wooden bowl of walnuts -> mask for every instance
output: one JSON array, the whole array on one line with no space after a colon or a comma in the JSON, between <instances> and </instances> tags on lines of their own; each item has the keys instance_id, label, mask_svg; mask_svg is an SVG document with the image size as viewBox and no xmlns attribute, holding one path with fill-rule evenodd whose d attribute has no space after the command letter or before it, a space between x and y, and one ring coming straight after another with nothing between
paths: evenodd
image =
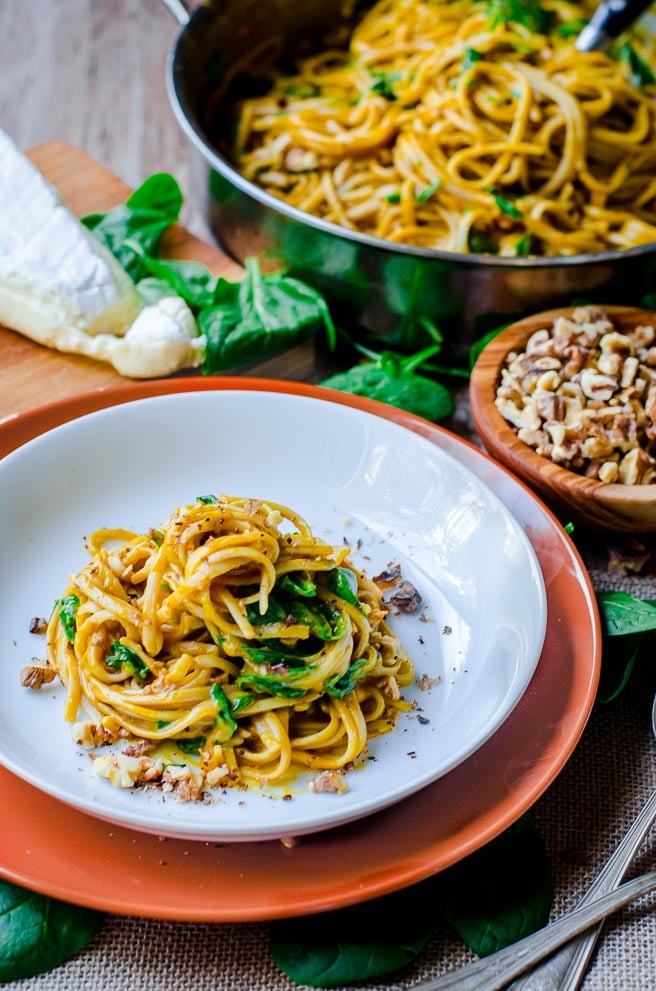
<instances>
[{"instance_id":1,"label":"wooden bowl of walnuts","mask_svg":"<svg viewBox=\"0 0 656 991\"><path fill-rule=\"evenodd\" d=\"M487 450L543 497L565 523L570 522L589 528L638 533L656 531L656 312L627 307L590 305L546 311L523 319L502 330L481 352L473 370L470 385L471 408L476 427Z\"/></svg>"}]
</instances>

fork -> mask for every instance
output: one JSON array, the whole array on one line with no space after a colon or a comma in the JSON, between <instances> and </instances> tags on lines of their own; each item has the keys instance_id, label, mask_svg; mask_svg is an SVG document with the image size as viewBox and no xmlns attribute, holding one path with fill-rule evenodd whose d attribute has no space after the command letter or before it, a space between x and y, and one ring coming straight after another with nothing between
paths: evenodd
<instances>
[{"instance_id":1,"label":"fork","mask_svg":"<svg viewBox=\"0 0 656 991\"><path fill-rule=\"evenodd\" d=\"M508 991L575 991L579 987L602 928L603 920L583 935L567 944L537 967L510 985ZM576 907L582 907L601 895L617 887L627 868L656 820L656 791L650 797L621 841ZM653 701L651 715L652 731L656 737L656 696Z\"/></svg>"},{"instance_id":2,"label":"fork","mask_svg":"<svg viewBox=\"0 0 656 991\"><path fill-rule=\"evenodd\" d=\"M604 919L611 912L598 913L596 920L583 925L581 920L589 919L594 910L618 895L623 890L628 894L630 887L656 877L656 872L623 885L615 892L624 872L656 819L656 792L650 798L575 910L540 931L485 958L477 960L438 978L416 985L415 991L492 991L507 987L511 981L548 956L548 961L510 985L509 991L576 991L595 945ZM652 705L652 730L656 737L656 696Z\"/></svg>"}]
</instances>

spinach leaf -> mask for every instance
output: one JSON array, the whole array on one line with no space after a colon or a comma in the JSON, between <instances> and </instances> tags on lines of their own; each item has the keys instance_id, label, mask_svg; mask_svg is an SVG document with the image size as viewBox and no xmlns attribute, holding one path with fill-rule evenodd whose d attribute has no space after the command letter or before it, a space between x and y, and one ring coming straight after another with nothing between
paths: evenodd
<instances>
[{"instance_id":1,"label":"spinach leaf","mask_svg":"<svg viewBox=\"0 0 656 991\"><path fill-rule=\"evenodd\" d=\"M469 357L470 369L473 369L477 359L480 354L490 341L500 334L509 324L504 324L494 328L478 339L474 343L471 347L469 353Z\"/></svg>"},{"instance_id":2,"label":"spinach leaf","mask_svg":"<svg viewBox=\"0 0 656 991\"><path fill-rule=\"evenodd\" d=\"M328 573L328 588L340 598L361 609L361 604L357 596L358 584L357 576L348 568L335 568Z\"/></svg>"},{"instance_id":3,"label":"spinach leaf","mask_svg":"<svg viewBox=\"0 0 656 991\"><path fill-rule=\"evenodd\" d=\"M440 177L439 177L418 193L416 194L415 198L416 204L422 204L429 200L440 187L442 181Z\"/></svg>"},{"instance_id":4,"label":"spinach leaf","mask_svg":"<svg viewBox=\"0 0 656 991\"><path fill-rule=\"evenodd\" d=\"M227 742L237 730L238 726L232 715L229 701L221 686L215 682L212 686L210 693L211 697L217 708L217 724L222 724L224 731L225 731L220 742Z\"/></svg>"},{"instance_id":5,"label":"spinach leaf","mask_svg":"<svg viewBox=\"0 0 656 991\"><path fill-rule=\"evenodd\" d=\"M512 23L523 26L536 33L544 33L548 31L551 20L551 15L548 11L544 10L538 0L489 0L487 8L490 30L507 23Z\"/></svg>"},{"instance_id":6,"label":"spinach leaf","mask_svg":"<svg viewBox=\"0 0 656 991\"><path fill-rule=\"evenodd\" d=\"M207 340L205 361L203 370L206 374L244 365L264 358L307 340L321 328L327 332L329 347L334 348L336 332L325 300L321 294L307 285L280 272L262 274L257 259L249 257L246 261L245 276L241 283L231 283L219 278L214 295L214 304L201 310L198 319L199 325Z\"/></svg>"},{"instance_id":7,"label":"spinach leaf","mask_svg":"<svg viewBox=\"0 0 656 991\"><path fill-rule=\"evenodd\" d=\"M597 600L599 607L602 621L603 631L607 636L616 636L656 630L656 606L646 601L638 599L625 592L602 592L597 594Z\"/></svg>"},{"instance_id":8,"label":"spinach leaf","mask_svg":"<svg viewBox=\"0 0 656 991\"><path fill-rule=\"evenodd\" d=\"M623 636L611 638L605 638L603 649L603 660L597 696L598 701L605 704L612 702L622 693L628 683L642 649L647 645L645 635L635 634L628 634Z\"/></svg>"},{"instance_id":9,"label":"spinach leaf","mask_svg":"<svg viewBox=\"0 0 656 991\"><path fill-rule=\"evenodd\" d=\"M178 220L183 198L179 185L173 177L165 173L159 173L149 177L139 188L132 193L125 203L104 214L86 215L81 221L105 247L109 249L135 282L150 274L144 262L144 257L134 250L137 245L145 255L157 255L163 232Z\"/></svg>"},{"instance_id":10,"label":"spinach leaf","mask_svg":"<svg viewBox=\"0 0 656 991\"><path fill-rule=\"evenodd\" d=\"M519 238L515 244L515 257L529 257L532 253L532 238L530 234L526 234Z\"/></svg>"},{"instance_id":11,"label":"spinach leaf","mask_svg":"<svg viewBox=\"0 0 656 991\"><path fill-rule=\"evenodd\" d=\"M316 594L316 585L310 576L308 572L298 572L285 574L278 581L276 587L291 594L298 595L305 597L314 597Z\"/></svg>"},{"instance_id":12,"label":"spinach leaf","mask_svg":"<svg viewBox=\"0 0 656 991\"><path fill-rule=\"evenodd\" d=\"M373 81L371 88L371 92L381 95L390 102L398 99L392 84L402 79L402 74L398 72L388 72L374 69L371 73Z\"/></svg>"},{"instance_id":13,"label":"spinach leaf","mask_svg":"<svg viewBox=\"0 0 656 991\"><path fill-rule=\"evenodd\" d=\"M237 680L237 686L241 688L250 688L257 692L284 698L297 699L306 694L306 690L295 688L272 676L242 675Z\"/></svg>"},{"instance_id":14,"label":"spinach leaf","mask_svg":"<svg viewBox=\"0 0 656 991\"><path fill-rule=\"evenodd\" d=\"M104 916L100 913L72 905L31 892L0 879L0 982L24 979L52 970L75 954L94 938L103 926Z\"/></svg>"},{"instance_id":15,"label":"spinach leaf","mask_svg":"<svg viewBox=\"0 0 656 991\"><path fill-rule=\"evenodd\" d=\"M551 872L543 841L526 815L496 839L442 875L445 916L469 947L479 956L486 956L520 939L543 926L548 920L552 898Z\"/></svg>"},{"instance_id":16,"label":"spinach leaf","mask_svg":"<svg viewBox=\"0 0 656 991\"><path fill-rule=\"evenodd\" d=\"M354 691L358 683L366 674L369 667L369 658L362 657L352 663L344 674L333 676L324 683L324 688L328 695L340 699Z\"/></svg>"},{"instance_id":17,"label":"spinach leaf","mask_svg":"<svg viewBox=\"0 0 656 991\"><path fill-rule=\"evenodd\" d=\"M442 350L438 344L409 357L404 357L393 352L385 352L372 361L368 361L357 365L345 372L334 375L323 381L322 385L352 394L365 396L395 406L432 421L438 421L452 415L454 408L453 396L444 386L424 376L416 374L416 370L425 360Z\"/></svg>"},{"instance_id":18,"label":"spinach leaf","mask_svg":"<svg viewBox=\"0 0 656 991\"><path fill-rule=\"evenodd\" d=\"M468 237L468 246L471 253L480 254L499 254L499 247L485 231L478 231L472 228L469 232Z\"/></svg>"},{"instance_id":19,"label":"spinach leaf","mask_svg":"<svg viewBox=\"0 0 656 991\"><path fill-rule=\"evenodd\" d=\"M197 262L189 261L166 260L153 257L145 253L138 244L128 241L128 245L134 249L136 254L140 255L143 263L150 275L154 277L159 287L168 286L173 294L182 297L193 309L213 305L219 279L211 273L207 267ZM141 285L148 280L142 280L138 287L141 292Z\"/></svg>"},{"instance_id":20,"label":"spinach leaf","mask_svg":"<svg viewBox=\"0 0 656 991\"><path fill-rule=\"evenodd\" d=\"M510 201L498 195L494 195L494 200L499 209L508 216L515 220L521 220L523 215L521 211Z\"/></svg>"},{"instance_id":21,"label":"spinach leaf","mask_svg":"<svg viewBox=\"0 0 656 991\"><path fill-rule=\"evenodd\" d=\"M201 749L205 742L205 736L197 736L199 737L176 738L172 738L172 742L185 754L192 754L197 753Z\"/></svg>"},{"instance_id":22,"label":"spinach leaf","mask_svg":"<svg viewBox=\"0 0 656 991\"><path fill-rule=\"evenodd\" d=\"M623 41L617 46L613 46L612 53L617 60L627 68L630 82L637 88L641 88L647 85L655 84L656 80L654 74L649 66L628 41Z\"/></svg>"},{"instance_id":23,"label":"spinach leaf","mask_svg":"<svg viewBox=\"0 0 656 991\"><path fill-rule=\"evenodd\" d=\"M211 505L216 505L218 502L217 496L210 494L206 495L196 496L196 501L204 504Z\"/></svg>"},{"instance_id":24,"label":"spinach leaf","mask_svg":"<svg viewBox=\"0 0 656 991\"><path fill-rule=\"evenodd\" d=\"M276 601L272 596L269 596L266 611L262 614L257 603L247 605L246 610L246 614L249 621L256 626L273 623L281 623L285 621L287 613L281 604Z\"/></svg>"},{"instance_id":25,"label":"spinach leaf","mask_svg":"<svg viewBox=\"0 0 656 991\"><path fill-rule=\"evenodd\" d=\"M483 54L476 49L468 47L465 51L462 61L462 73L464 73L474 66L473 65L480 61L484 58Z\"/></svg>"},{"instance_id":26,"label":"spinach leaf","mask_svg":"<svg viewBox=\"0 0 656 991\"><path fill-rule=\"evenodd\" d=\"M59 619L69 642L75 641L76 627L76 615L80 604L80 600L78 596L74 594L70 594L56 601L56 607L58 610Z\"/></svg>"},{"instance_id":27,"label":"spinach leaf","mask_svg":"<svg viewBox=\"0 0 656 991\"><path fill-rule=\"evenodd\" d=\"M428 907L430 900L422 895L424 886L418 885L405 891L358 906L313 916L274 922L270 929L270 949L276 965L296 983L317 987L328 988L372 979L405 966L426 946L434 924L434 917Z\"/></svg>"},{"instance_id":28,"label":"spinach leaf","mask_svg":"<svg viewBox=\"0 0 656 991\"><path fill-rule=\"evenodd\" d=\"M154 305L164 298L178 295L171 285L163 280L151 276L147 276L136 283L136 290L144 305Z\"/></svg>"},{"instance_id":29,"label":"spinach leaf","mask_svg":"<svg viewBox=\"0 0 656 991\"><path fill-rule=\"evenodd\" d=\"M144 681L151 673L149 668L143 661L135 651L119 642L114 642L108 655L105 660L106 666L112 669L117 670L124 668L138 678Z\"/></svg>"}]
</instances>

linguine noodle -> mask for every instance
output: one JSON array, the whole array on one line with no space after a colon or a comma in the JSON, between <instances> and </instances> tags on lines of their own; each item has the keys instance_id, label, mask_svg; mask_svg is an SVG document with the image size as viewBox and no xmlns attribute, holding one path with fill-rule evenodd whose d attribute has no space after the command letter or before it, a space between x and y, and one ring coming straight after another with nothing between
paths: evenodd
<instances>
[{"instance_id":1,"label":"linguine noodle","mask_svg":"<svg viewBox=\"0 0 656 991\"><path fill-rule=\"evenodd\" d=\"M297 513L273 503L223 496L203 498L176 509L160 528L144 535L121 530L98 530L88 540L91 562L71 578L65 594L58 602L48 628L49 661L67 687L66 719L74 723L81 705L94 720L90 743L115 741L120 735L155 744L171 741L196 755L209 784L277 781L298 767L342 771L365 755L368 738L392 729L398 710L410 708L399 692L413 680L414 667L386 623L381 589L349 563L347 547L335 548L317 538ZM158 765L142 760L138 767L156 777Z\"/></svg>"},{"instance_id":2,"label":"linguine noodle","mask_svg":"<svg viewBox=\"0 0 656 991\"><path fill-rule=\"evenodd\" d=\"M656 241L656 87L650 65L655 63L652 41L633 33L605 53L579 53L573 43L591 8L568 0L545 0L541 6L525 0L380 0L352 32L348 50L330 50L303 60L294 75L275 74L268 94L241 102L232 159L241 173L292 206L345 228L399 243L463 253L472 252L510 256L566 255L626 248Z\"/></svg>"}]
</instances>

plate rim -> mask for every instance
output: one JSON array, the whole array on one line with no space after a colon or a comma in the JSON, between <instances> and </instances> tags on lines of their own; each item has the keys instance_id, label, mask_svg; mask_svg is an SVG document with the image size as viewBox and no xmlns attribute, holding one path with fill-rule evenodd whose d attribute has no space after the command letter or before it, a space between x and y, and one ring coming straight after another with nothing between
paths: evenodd
<instances>
[{"instance_id":1,"label":"plate rim","mask_svg":"<svg viewBox=\"0 0 656 991\"><path fill-rule=\"evenodd\" d=\"M401 774L404 736L392 733L386 745L391 748L389 780L380 780L381 765L371 765L364 794L353 792L338 804L322 802L322 807L287 807L286 823L274 826L261 817L261 805L253 803L240 826L228 810L228 824L222 824L220 815L212 822L189 813L189 805L178 816L155 804L124 801L124 796L90 795L76 788L73 766L67 763L63 775L48 776L39 770L39 762L25 757L11 745L13 734L0 734L0 764L30 785L88 815L140 831L193 841L226 842L268 841L288 834L303 836L326 829L337 828L379 812L427 787L471 757L505 722L529 686L541 657L546 628L546 588L537 555L521 524L499 496L473 470L442 447L386 417L375 416L369 410L343 405L345 419L337 433L364 423L365 431L356 451L359 458L370 446L369 433L377 431L378 442L415 450L422 465L429 462L448 478L447 488L471 486L485 503L490 525L500 525L513 536L515 552L510 567L516 576L518 556L521 552L522 579L531 589L531 601L525 605L521 627L528 643L517 652L522 661L515 663L508 684L497 682L493 716L441 753L439 761L430 758L429 740L414 741L418 757L416 773ZM73 451L80 455L72 434L82 429L82 446L98 434L100 416L106 430L116 435L109 412L120 409L125 412L120 424L133 423L140 438L154 419L160 428L164 416L169 424L176 418L176 409L184 397L192 399L192 412L186 414L186 423L202 420L212 410L225 418L232 410L229 391L214 390L224 401L223 406L205 403L200 411L193 400L212 392L177 392L131 400L116 407L106 407L56 426L15 449L2 460L11 506L20 499L13 479L15 460L25 454L31 467L51 442L57 452L73 443ZM280 391L266 394L245 389L232 391L241 402L233 413L238 419L245 414L244 406L256 402L248 396L267 396L259 416L301 416L312 405L321 421L334 417L325 398ZM516 615L507 599L502 615L510 621ZM445 709L446 725L441 727L442 736L454 720ZM471 674L475 686L484 675L480 667L478 675ZM479 582L484 588L491 583L479 574ZM457 504L450 494L446 510ZM71 757L77 766L85 763L78 758ZM315 523L321 527L321 515ZM106 444L112 439L105 433Z\"/></svg>"},{"instance_id":2,"label":"plate rim","mask_svg":"<svg viewBox=\"0 0 656 991\"><path fill-rule=\"evenodd\" d=\"M0 424L0 457L48 429L44 424L54 419L53 425L80 417L87 412L139 398L175 392L215 390L248 390L302 394L356 407L394 421L431 440L469 449L477 466L491 465L500 480L510 481L559 538L561 555L568 559L588 608L586 617L590 625L589 656L578 691L576 708L561 731L555 753L506 797L498 801L444 850L432 849L430 854L408 854L405 861L363 880L329 890L327 886L255 903L226 904L214 901L203 904L188 896L186 905L168 903L129 889L111 894L88 892L89 878L79 879L74 872L53 871L44 860L45 874L40 871L32 850L0 850L0 876L46 894L106 911L175 921L222 922L257 921L334 909L391 892L440 871L490 841L524 813L556 778L576 747L589 717L599 680L601 653L601 630L591 580L576 548L563 532L556 518L524 483L467 440L429 422L382 403L304 383L266 379L226 377L219 380L190 377L124 384L55 401ZM66 809L82 827L95 821L102 830L111 825L67 806L0 768L0 780L5 779L10 813L19 819L42 796L57 809ZM386 815L383 811L351 825L318 834L330 845L350 842L343 832ZM114 826L138 848L147 840L158 844L157 837ZM232 850L280 845L277 840L263 843L229 844ZM482 758L490 741L464 762L466 766ZM428 792L460 771L462 765L422 791ZM215 847L214 843L175 840L184 845ZM517 714L531 689L531 685L510 716ZM417 801L414 795L401 805ZM149 881L157 887L156 873ZM102 874L102 862L95 867ZM382 828L377 821L373 831ZM306 850L298 856L305 860ZM20 824L14 821L14 833ZM7 824L6 834L13 834Z\"/></svg>"}]
</instances>

